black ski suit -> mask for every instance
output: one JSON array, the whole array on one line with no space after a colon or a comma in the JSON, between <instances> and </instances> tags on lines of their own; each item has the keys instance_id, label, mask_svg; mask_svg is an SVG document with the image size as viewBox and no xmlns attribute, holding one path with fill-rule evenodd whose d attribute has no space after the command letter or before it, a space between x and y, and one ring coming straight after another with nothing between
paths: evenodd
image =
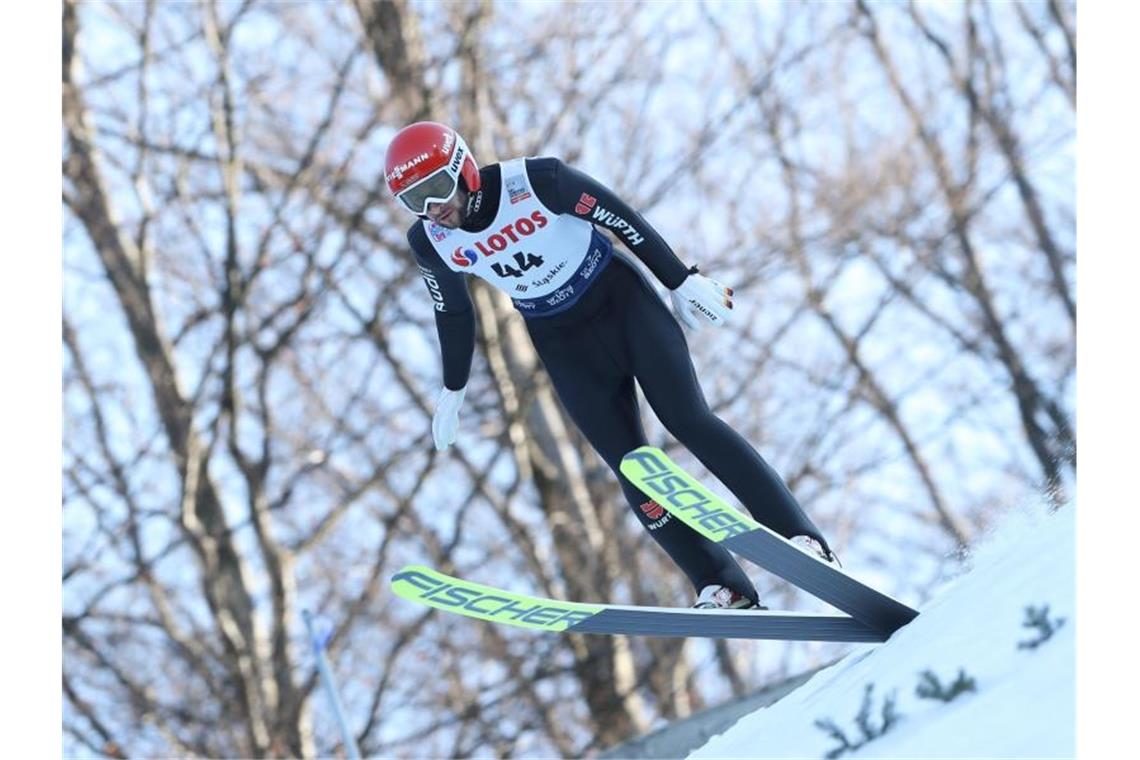
<instances>
[{"instance_id":1,"label":"black ski suit","mask_svg":"<svg viewBox=\"0 0 1140 760\"><path fill-rule=\"evenodd\" d=\"M663 300L633 267L611 252L609 240L594 230L590 246L606 254L604 267L576 296L571 306L542 317L522 311L530 336L566 411L617 477L632 509L651 535L685 573L696 589L720 583L756 601L758 592L730 553L669 515L620 474L619 465L624 454L647 443L635 393L635 380L664 427L718 477L758 521L785 537L808 534L826 546L826 542L779 477L743 437L712 413L699 385L682 328ZM553 158L526 159L526 173L539 201L556 214L570 214L610 228L668 289L677 288L690 273L664 241L642 217L597 181ZM430 225L416 222L407 235L435 305L446 387L456 390L466 386L474 345L474 318L464 275L447 267L429 239ZM489 227L499 211L502 181L499 163L481 169L481 188L471 200L469 216L462 229L473 234Z\"/></svg>"}]
</instances>

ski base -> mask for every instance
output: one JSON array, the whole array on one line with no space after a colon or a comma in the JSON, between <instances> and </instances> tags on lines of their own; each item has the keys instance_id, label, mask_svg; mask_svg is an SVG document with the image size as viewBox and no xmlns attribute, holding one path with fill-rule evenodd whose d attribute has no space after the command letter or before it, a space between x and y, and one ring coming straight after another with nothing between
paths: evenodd
<instances>
[{"instance_id":1,"label":"ski base","mask_svg":"<svg viewBox=\"0 0 1140 760\"><path fill-rule=\"evenodd\" d=\"M842 570L802 551L789 541L731 506L678 466L660 448L643 446L627 454L621 464L621 472L644 493L673 515L701 534L854 617L867 626L887 636L915 618L919 612L860 582Z\"/></svg>"},{"instance_id":2,"label":"ski base","mask_svg":"<svg viewBox=\"0 0 1140 760\"><path fill-rule=\"evenodd\" d=\"M809 613L780 612L761 610L730 610L650 607L566 602L519 594L457 578L423 566L408 565L391 578L391 588L398 596L439 609L487 621L548 632L639 635L661 637L687 637L849 642L882 642L887 637L851 617Z\"/></svg>"}]
</instances>

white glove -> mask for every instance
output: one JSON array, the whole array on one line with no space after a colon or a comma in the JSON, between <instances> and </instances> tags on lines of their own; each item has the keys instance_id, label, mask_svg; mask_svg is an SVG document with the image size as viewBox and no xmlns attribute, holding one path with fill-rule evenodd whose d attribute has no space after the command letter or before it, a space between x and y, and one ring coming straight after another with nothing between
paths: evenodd
<instances>
[{"instance_id":1,"label":"white glove","mask_svg":"<svg viewBox=\"0 0 1140 760\"><path fill-rule=\"evenodd\" d=\"M699 274L694 271L677 288L669 292L678 317L682 323L691 329L697 330L705 321L719 327L726 323L733 305L732 300L733 290L716 281Z\"/></svg>"},{"instance_id":2,"label":"white glove","mask_svg":"<svg viewBox=\"0 0 1140 760\"><path fill-rule=\"evenodd\" d=\"M465 396L466 388L455 391L444 387L438 397L436 409L432 422L432 432L436 451L443 451L455 441L459 422L459 412Z\"/></svg>"}]
</instances>

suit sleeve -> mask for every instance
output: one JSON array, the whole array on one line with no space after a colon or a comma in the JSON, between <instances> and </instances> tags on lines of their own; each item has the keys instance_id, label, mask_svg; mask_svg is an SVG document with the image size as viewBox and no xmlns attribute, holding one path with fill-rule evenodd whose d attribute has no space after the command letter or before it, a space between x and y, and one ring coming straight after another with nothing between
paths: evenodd
<instances>
[{"instance_id":1,"label":"suit sleeve","mask_svg":"<svg viewBox=\"0 0 1140 760\"><path fill-rule=\"evenodd\" d=\"M435 319L441 352L444 386L452 390L459 390L467 385L475 346L475 322L472 304L464 276L449 269L441 261L428 240L422 224L416 223L409 229L408 239L420 272L435 308Z\"/></svg>"},{"instance_id":2,"label":"suit sleeve","mask_svg":"<svg viewBox=\"0 0 1140 760\"><path fill-rule=\"evenodd\" d=\"M595 225L610 229L634 255L638 257L667 289L676 289L691 272L681 261L658 232L636 211L599 181L555 158L527 159L527 170L537 195L544 205L558 213L570 214L584 219Z\"/></svg>"}]
</instances>

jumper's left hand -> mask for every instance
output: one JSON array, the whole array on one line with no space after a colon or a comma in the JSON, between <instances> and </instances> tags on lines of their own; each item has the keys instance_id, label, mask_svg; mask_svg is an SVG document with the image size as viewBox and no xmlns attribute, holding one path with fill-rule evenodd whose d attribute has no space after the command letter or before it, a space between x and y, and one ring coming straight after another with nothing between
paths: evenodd
<instances>
[{"instance_id":1,"label":"jumper's left hand","mask_svg":"<svg viewBox=\"0 0 1140 760\"><path fill-rule=\"evenodd\" d=\"M694 331L708 322L717 327L726 323L733 307L732 297L733 290L716 281L699 274L694 271L674 290L670 291L671 299L678 317L682 323Z\"/></svg>"},{"instance_id":2,"label":"jumper's left hand","mask_svg":"<svg viewBox=\"0 0 1140 760\"><path fill-rule=\"evenodd\" d=\"M458 391L449 389L445 386L440 393L432 422L432 432L435 447L437 451L443 451L455 441L459 424L459 412L465 396L466 386Z\"/></svg>"}]
</instances>

